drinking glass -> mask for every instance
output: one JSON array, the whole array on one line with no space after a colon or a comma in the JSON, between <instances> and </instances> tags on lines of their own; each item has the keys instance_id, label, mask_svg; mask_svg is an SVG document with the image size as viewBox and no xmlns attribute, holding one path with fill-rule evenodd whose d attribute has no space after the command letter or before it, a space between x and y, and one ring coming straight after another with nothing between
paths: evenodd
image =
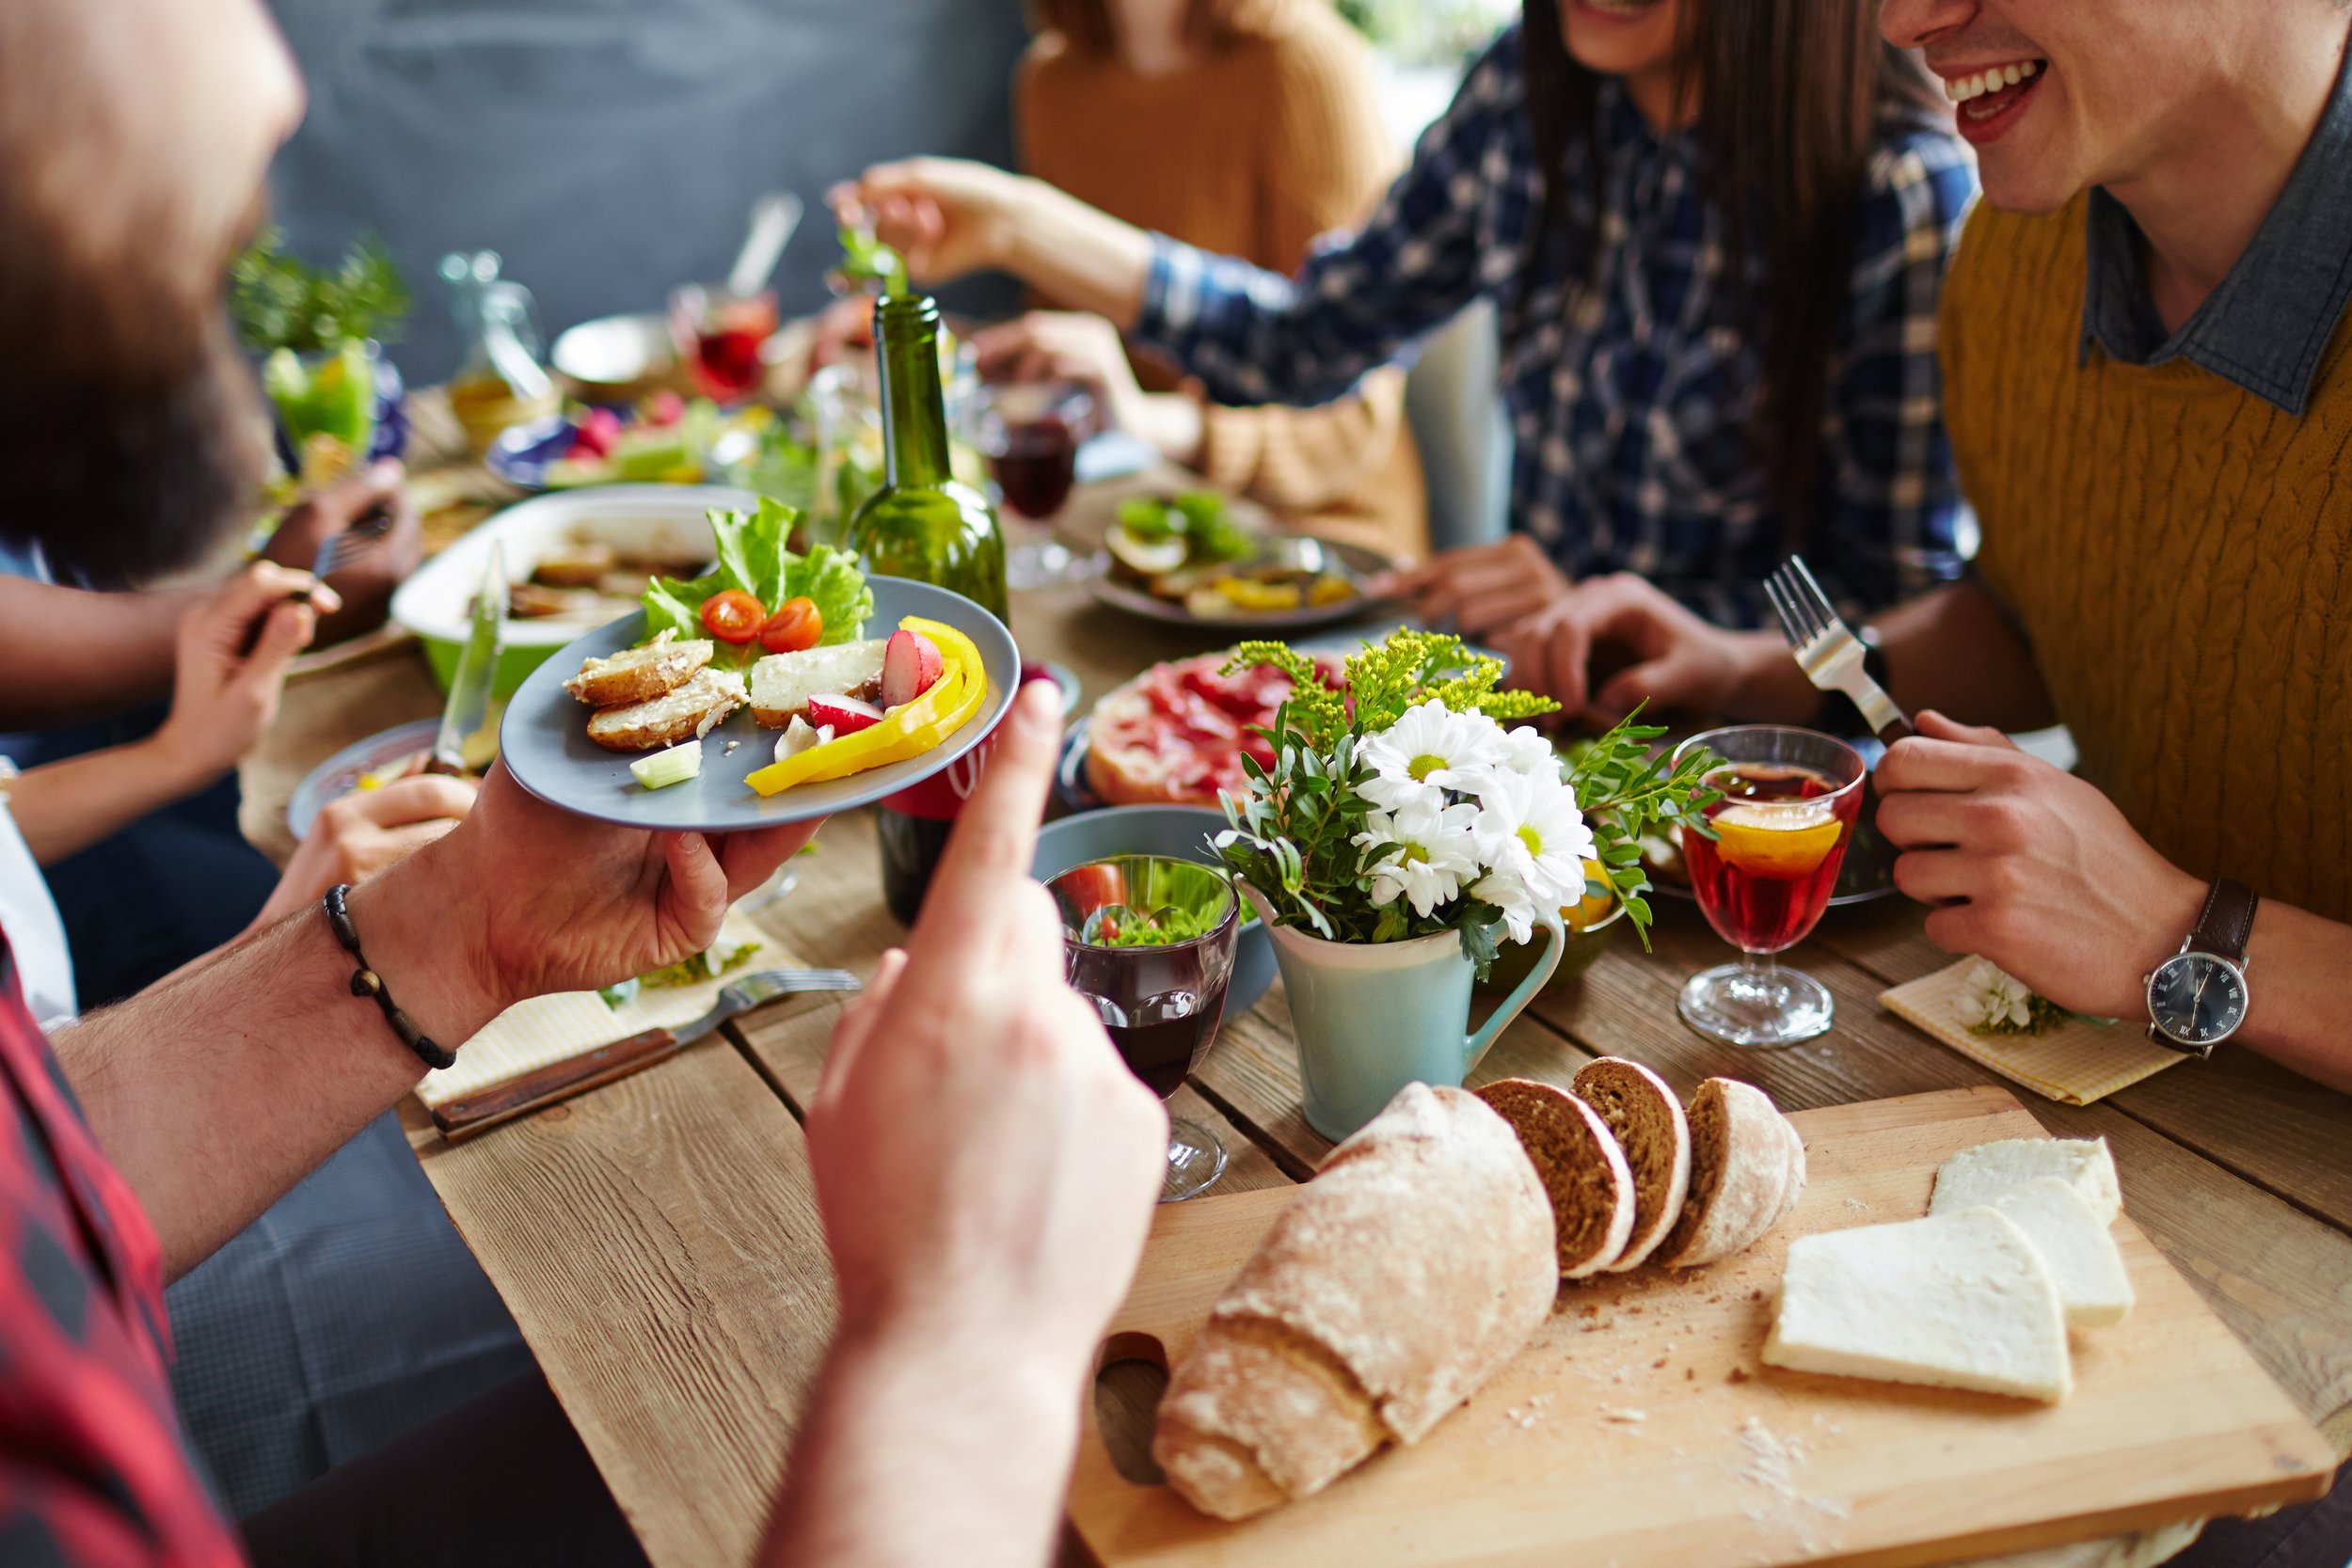
<instances>
[{"instance_id":1,"label":"drinking glass","mask_svg":"<svg viewBox=\"0 0 2352 1568\"><path fill-rule=\"evenodd\" d=\"M1214 1042L1231 980L1239 922L1239 901L1230 879L1217 868L1185 859L1126 854L1074 866L1046 883L1063 921L1067 976L1072 987L1093 1006L1129 1069L1165 1101L1203 1059ZM1227 1165L1227 1151L1214 1132L1190 1120L1172 1118L1161 1202L1193 1197L1215 1182Z\"/></svg>"},{"instance_id":2,"label":"drinking glass","mask_svg":"<svg viewBox=\"0 0 2352 1568\"><path fill-rule=\"evenodd\" d=\"M1030 589L1071 580L1078 574L1076 557L1055 538L1049 523L1061 510L1074 486L1078 449L1092 431L1095 403L1085 388L1068 382L987 383L977 388L968 408L968 422L975 447L986 457L1007 509L1038 527L1024 529L1008 560L1009 581L1014 588Z\"/></svg>"},{"instance_id":3,"label":"drinking glass","mask_svg":"<svg viewBox=\"0 0 2352 1568\"><path fill-rule=\"evenodd\" d=\"M776 295L770 290L738 296L723 284L687 284L673 292L670 304L672 333L680 356L690 363L695 383L704 393L723 404L738 402L761 387L767 372L762 350L778 326Z\"/></svg>"},{"instance_id":4,"label":"drinking glass","mask_svg":"<svg viewBox=\"0 0 2352 1568\"><path fill-rule=\"evenodd\" d=\"M1677 1006L1684 1020L1704 1035L1733 1046L1772 1049L1825 1034L1834 1020L1834 1000L1822 983L1799 971L1779 967L1773 956L1809 935L1830 900L1860 811L1867 769L1860 754L1841 740L1802 728L1747 724L1692 736L1677 751L1677 759L1701 748L1720 760L1704 777L1724 799L1706 809L1712 839L1686 827L1680 837L1694 899L1717 933L1741 950L1741 960L1695 974L1683 987Z\"/></svg>"}]
</instances>

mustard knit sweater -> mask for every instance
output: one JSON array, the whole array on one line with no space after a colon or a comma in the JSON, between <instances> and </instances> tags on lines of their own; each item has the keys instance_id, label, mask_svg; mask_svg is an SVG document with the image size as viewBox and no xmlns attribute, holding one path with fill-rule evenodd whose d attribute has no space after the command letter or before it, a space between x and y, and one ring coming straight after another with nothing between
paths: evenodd
<instances>
[{"instance_id":1,"label":"mustard knit sweater","mask_svg":"<svg viewBox=\"0 0 2352 1568\"><path fill-rule=\"evenodd\" d=\"M2270 896L2338 921L2352 920L2352 315L2339 325L2322 360L2306 414L2298 420L2183 358L2152 369L2112 361L2095 345L2077 368L2085 288L2085 198L2057 213L2031 217L1978 206L1947 278L1940 325L1947 416L1964 492L1981 518L1985 580L2019 614L2061 717L2080 748L2080 772L2106 791L2159 852L2201 879L2226 873Z\"/></svg>"},{"instance_id":2,"label":"mustard knit sweater","mask_svg":"<svg viewBox=\"0 0 2352 1568\"><path fill-rule=\"evenodd\" d=\"M1016 85L1016 138L1024 170L1113 215L1190 244L1286 273L1300 265L1314 236L1361 220L1397 170L1397 153L1374 103L1370 67L1362 43L1324 0L1253 0L1233 9L1232 35L1196 65L1166 76L1141 77L1116 58L1087 55L1053 33L1041 36L1025 57ZM1200 467L1207 477L1319 531L1398 553L1427 554L1425 495L1420 464L1403 417L1403 374L1387 369L1367 379L1363 394L1314 408L1207 406ZM1148 389L1177 386L1168 367L1142 362L1137 373Z\"/></svg>"}]
</instances>

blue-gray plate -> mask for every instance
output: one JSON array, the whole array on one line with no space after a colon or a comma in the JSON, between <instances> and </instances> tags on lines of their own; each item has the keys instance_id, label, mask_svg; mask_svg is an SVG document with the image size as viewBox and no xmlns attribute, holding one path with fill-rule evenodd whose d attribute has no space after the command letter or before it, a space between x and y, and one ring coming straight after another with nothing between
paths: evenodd
<instances>
[{"instance_id":1,"label":"blue-gray plate","mask_svg":"<svg viewBox=\"0 0 2352 1568\"><path fill-rule=\"evenodd\" d=\"M530 673L508 705L501 728L501 756L522 787L552 805L597 820L647 830L726 832L780 826L868 805L947 768L969 753L1002 718L1019 679L1020 658L1006 626L968 598L928 584L879 576L868 578L877 608L867 633L884 635L909 614L938 621L964 633L978 648L989 683L980 709L943 744L918 756L836 780L801 784L771 797L761 797L744 782L750 773L773 761L777 732L757 727L747 705L705 736L700 776L654 791L638 784L628 769L634 756L598 748L585 734L590 710L563 689L588 657L611 656L644 637L642 610L574 641Z\"/></svg>"}]
</instances>

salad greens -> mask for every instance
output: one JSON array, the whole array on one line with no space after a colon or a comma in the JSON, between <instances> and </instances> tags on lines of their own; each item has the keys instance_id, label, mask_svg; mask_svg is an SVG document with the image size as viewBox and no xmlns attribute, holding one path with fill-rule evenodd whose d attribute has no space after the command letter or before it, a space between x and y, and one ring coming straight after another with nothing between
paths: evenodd
<instances>
[{"instance_id":1,"label":"salad greens","mask_svg":"<svg viewBox=\"0 0 2352 1568\"><path fill-rule=\"evenodd\" d=\"M690 581L658 576L644 593L648 641L669 629L684 640L707 637L701 619L702 605L720 593L732 590L749 593L771 613L791 598L804 596L814 601L824 622L820 645L855 641L874 610L873 596L853 556L828 546L816 546L803 556L790 551L787 543L798 512L766 496L751 513L713 509L708 514L715 534L717 562L711 572ZM717 642L713 664L723 668L744 668L765 652L755 639L742 644Z\"/></svg>"},{"instance_id":2,"label":"salad greens","mask_svg":"<svg viewBox=\"0 0 2352 1568\"><path fill-rule=\"evenodd\" d=\"M885 294L907 280L904 261L894 248L878 241L871 231L844 222L837 229L843 256L837 271L843 281L858 285L878 284Z\"/></svg>"},{"instance_id":3,"label":"salad greens","mask_svg":"<svg viewBox=\"0 0 2352 1568\"><path fill-rule=\"evenodd\" d=\"M692 955L681 961L598 990L597 993L609 1007L616 1008L637 999L642 989L662 989L685 987L720 977L755 954L762 944L748 941L729 949L713 948Z\"/></svg>"},{"instance_id":4,"label":"salad greens","mask_svg":"<svg viewBox=\"0 0 2352 1568\"><path fill-rule=\"evenodd\" d=\"M1206 936L1216 929L1219 920L1198 912L1168 906L1150 914L1118 905L1100 910L1089 923L1087 941L1108 947L1138 947L1176 945Z\"/></svg>"},{"instance_id":5,"label":"salad greens","mask_svg":"<svg viewBox=\"0 0 2352 1568\"><path fill-rule=\"evenodd\" d=\"M1250 543L1242 530L1226 515L1224 497L1213 491L1190 491L1170 497L1138 496L1121 502L1117 510L1117 524L1132 537L1146 544L1156 544L1181 536L1186 544L1186 564L1199 565L1238 560L1250 553Z\"/></svg>"},{"instance_id":6,"label":"salad greens","mask_svg":"<svg viewBox=\"0 0 2352 1568\"><path fill-rule=\"evenodd\" d=\"M231 261L230 313L239 340L249 350L260 354L281 348L307 355L370 339L388 340L396 336L413 303L407 287L382 241L373 235L360 235L336 269L312 269L284 248L280 232L271 228Z\"/></svg>"}]
</instances>

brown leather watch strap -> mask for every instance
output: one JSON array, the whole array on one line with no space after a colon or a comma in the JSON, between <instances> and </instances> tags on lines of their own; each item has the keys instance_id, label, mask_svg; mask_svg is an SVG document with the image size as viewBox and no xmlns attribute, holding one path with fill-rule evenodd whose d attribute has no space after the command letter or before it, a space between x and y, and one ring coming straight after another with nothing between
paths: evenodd
<instances>
[{"instance_id":1,"label":"brown leather watch strap","mask_svg":"<svg viewBox=\"0 0 2352 1568\"><path fill-rule=\"evenodd\" d=\"M2225 877L2215 879L2189 940L2189 950L2214 954L2243 964L2260 896L2247 886Z\"/></svg>"}]
</instances>

